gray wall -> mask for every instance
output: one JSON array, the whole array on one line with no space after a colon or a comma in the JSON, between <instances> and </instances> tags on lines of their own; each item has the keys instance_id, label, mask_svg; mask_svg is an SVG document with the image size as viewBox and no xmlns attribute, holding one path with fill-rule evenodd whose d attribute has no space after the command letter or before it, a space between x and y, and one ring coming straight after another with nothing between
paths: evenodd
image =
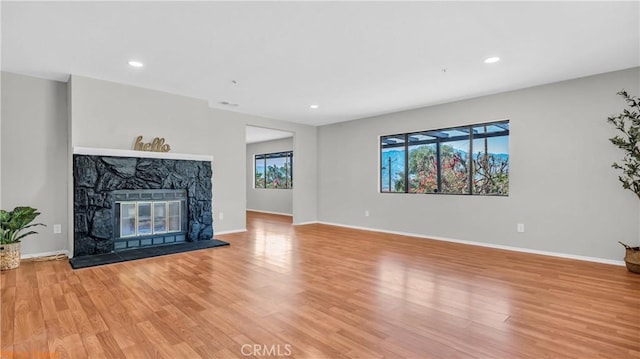
<instances>
[{"instance_id":1,"label":"gray wall","mask_svg":"<svg viewBox=\"0 0 640 359\"><path fill-rule=\"evenodd\" d=\"M246 145L247 160L246 173L247 209L284 214L293 214L292 197L293 190L288 189L258 189L254 188L254 155L259 154L287 151L293 150L293 138L287 138L283 139L249 144ZM294 166L295 164L295 152L294 154Z\"/></svg>"},{"instance_id":2,"label":"gray wall","mask_svg":"<svg viewBox=\"0 0 640 359\"><path fill-rule=\"evenodd\" d=\"M66 229L73 225L70 205L73 192L70 188L71 153L73 146L118 149L131 149L136 135L143 135L146 139L163 136L172 147L172 152L213 155L213 170L214 228L216 234L245 230L246 224L245 208L246 204L246 156L245 127L249 125L278 129L294 132L306 145L294 147L298 161L294 170L300 174L297 178L296 199L293 203L295 224L313 221L317 218L316 211L316 127L308 126L209 108L205 101L136 87L72 75L68 84L48 81L4 72L2 77L1 176L2 209L21 204L29 204L43 211L41 220L49 225L42 233L24 241L23 255L37 254L72 249L73 239ZM63 234L51 235L54 222L63 224ZM220 220L220 213L224 213L224 219Z\"/></svg>"},{"instance_id":3,"label":"gray wall","mask_svg":"<svg viewBox=\"0 0 640 359\"><path fill-rule=\"evenodd\" d=\"M171 146L172 152L213 155L213 183L214 227L215 233L245 230L246 186L244 180L246 176L246 159L245 126L252 125L290 131L304 141L305 147L295 148L299 162L293 170L299 173L293 209L295 223L312 221L316 220L316 127L308 126L209 108L206 101L161 92L73 75L71 79L71 112L72 146L123 149L131 149L135 136L142 135L147 139L155 137L164 137ZM220 220L220 213L224 213L224 219Z\"/></svg>"},{"instance_id":4,"label":"gray wall","mask_svg":"<svg viewBox=\"0 0 640 359\"><path fill-rule=\"evenodd\" d=\"M452 103L320 127L318 131L318 164L319 172L318 213L320 221L431 236L615 260L621 260L623 251L617 240L638 244L640 209L637 197L630 191L622 189L611 163L622 159L622 152L608 142L616 131L605 121L608 115L619 112L625 104L615 93L624 88L634 94L639 94L640 70L636 68L617 72ZM483 122L506 118L511 119L510 152L510 196L504 197L398 194L382 194L378 192L379 162L378 136L382 135ZM525 223L525 233L516 233L516 223ZM364 217L365 210L370 210L370 217Z\"/></svg>"},{"instance_id":5,"label":"gray wall","mask_svg":"<svg viewBox=\"0 0 640 359\"><path fill-rule=\"evenodd\" d=\"M40 79L9 73L2 73L1 150L2 173L1 178L2 208L8 210L20 205L35 207L42 213L37 219L48 227L35 227L38 234L26 237L22 241L22 255L26 256L69 249L66 239L68 234L67 217L67 91L65 83ZM62 234L53 234L53 224L62 224Z\"/></svg>"},{"instance_id":6,"label":"gray wall","mask_svg":"<svg viewBox=\"0 0 640 359\"><path fill-rule=\"evenodd\" d=\"M1 111L3 106L2 105L2 100L1 102L2 94L2 87L3 89L2 82L2 71L0 71L0 209L4 208L2 204L2 148L1 144L2 134L2 118ZM1 5L0 7L0 15L1 13ZM0 51L0 59L1 57L1 49Z\"/></svg>"},{"instance_id":7,"label":"gray wall","mask_svg":"<svg viewBox=\"0 0 640 359\"><path fill-rule=\"evenodd\" d=\"M622 88L639 94L640 69L627 70L453 103L317 128L208 108L204 101L118 84L76 76L67 84L2 73L1 176L2 208L11 208L18 204L29 204L43 211L42 221L50 225L38 235L24 240L24 254L70 249L64 238L70 238L65 224L61 236L51 234L53 223L70 223L66 199L72 198L67 186L68 162L67 145L130 149L136 135L165 137L174 152L213 155L215 233L245 229L246 182L238 179L247 177L245 126L251 125L295 132L294 142L296 183L293 192L294 224L317 220L342 224L618 260L623 256L617 240L638 244L640 207L633 193L621 189L610 163L621 159L621 152L607 141L616 132L604 119L625 105L614 93ZM505 198L483 197L378 194L378 135L511 118L511 195ZM526 233L515 233L515 223L526 223ZM69 127L65 124L69 100ZM219 220L219 212L224 212L224 220Z\"/></svg>"}]
</instances>

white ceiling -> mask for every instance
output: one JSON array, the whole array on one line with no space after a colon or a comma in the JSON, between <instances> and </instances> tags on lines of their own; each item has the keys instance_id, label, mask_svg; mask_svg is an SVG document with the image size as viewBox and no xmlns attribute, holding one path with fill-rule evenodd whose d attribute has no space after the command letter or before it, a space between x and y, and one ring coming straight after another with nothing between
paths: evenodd
<instances>
[{"instance_id":1,"label":"white ceiling","mask_svg":"<svg viewBox=\"0 0 640 359\"><path fill-rule=\"evenodd\" d=\"M2 2L2 70L64 81L74 74L139 86L207 100L211 107L300 123L318 125L348 120L494 93L632 67L640 65L640 10L638 1L618 2L246 2ZM131 58L145 62L145 68L135 69L126 65ZM491 66L482 62L487 56L500 56L503 60ZM319 104L319 109L309 109L310 104Z\"/></svg>"},{"instance_id":2,"label":"white ceiling","mask_svg":"<svg viewBox=\"0 0 640 359\"><path fill-rule=\"evenodd\" d=\"M286 131L264 128L252 126L246 126L246 143L248 144L273 140L286 138L293 137L294 133Z\"/></svg>"}]
</instances>

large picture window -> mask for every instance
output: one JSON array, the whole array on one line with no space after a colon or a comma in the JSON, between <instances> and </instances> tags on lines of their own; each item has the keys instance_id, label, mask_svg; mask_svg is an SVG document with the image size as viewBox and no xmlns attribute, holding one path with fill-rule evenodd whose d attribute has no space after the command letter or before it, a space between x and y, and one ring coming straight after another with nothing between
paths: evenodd
<instances>
[{"instance_id":1,"label":"large picture window","mask_svg":"<svg viewBox=\"0 0 640 359\"><path fill-rule=\"evenodd\" d=\"M255 155L255 167L254 186L255 188L278 189L291 189L293 180L292 170L293 160L293 154L292 150L287 152L283 152L264 154Z\"/></svg>"},{"instance_id":2,"label":"large picture window","mask_svg":"<svg viewBox=\"0 0 640 359\"><path fill-rule=\"evenodd\" d=\"M380 191L386 193L432 193L486 195L508 195L509 147L509 120L450 128L384 136L380 136Z\"/></svg>"}]
</instances>

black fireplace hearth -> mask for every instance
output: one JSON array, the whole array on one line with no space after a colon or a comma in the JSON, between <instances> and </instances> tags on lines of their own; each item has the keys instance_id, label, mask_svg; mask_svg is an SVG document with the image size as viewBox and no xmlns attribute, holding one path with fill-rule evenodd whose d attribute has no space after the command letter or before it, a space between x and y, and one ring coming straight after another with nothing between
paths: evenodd
<instances>
[{"instance_id":1,"label":"black fireplace hearth","mask_svg":"<svg viewBox=\"0 0 640 359\"><path fill-rule=\"evenodd\" d=\"M171 254L217 247L228 246L228 242L213 239L207 240L181 243L177 245L167 245L146 247L137 249L109 253L75 257L70 259L69 261L73 269L77 269L122 262Z\"/></svg>"}]
</instances>

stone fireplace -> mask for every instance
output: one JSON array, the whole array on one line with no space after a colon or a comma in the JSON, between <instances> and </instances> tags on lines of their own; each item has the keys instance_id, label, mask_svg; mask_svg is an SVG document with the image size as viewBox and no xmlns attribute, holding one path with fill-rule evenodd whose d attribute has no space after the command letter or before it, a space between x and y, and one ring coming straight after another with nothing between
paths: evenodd
<instances>
[{"instance_id":1,"label":"stone fireplace","mask_svg":"<svg viewBox=\"0 0 640 359\"><path fill-rule=\"evenodd\" d=\"M73 154L73 179L74 257L88 256L149 247L213 239L212 209L212 173L210 161L163 158L136 157L131 156L131 151L121 151L128 156L113 155Z\"/></svg>"}]
</instances>

